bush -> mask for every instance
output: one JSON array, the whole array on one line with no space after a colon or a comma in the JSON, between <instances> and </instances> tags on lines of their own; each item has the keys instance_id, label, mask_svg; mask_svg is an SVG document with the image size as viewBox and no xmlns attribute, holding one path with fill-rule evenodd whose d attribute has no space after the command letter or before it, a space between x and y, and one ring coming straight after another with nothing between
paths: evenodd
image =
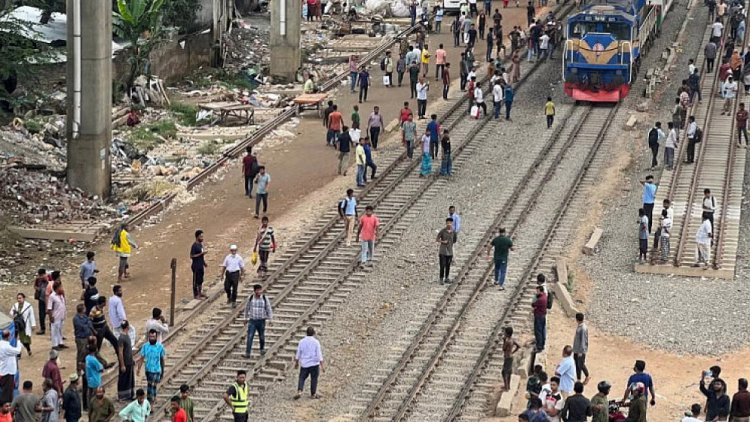
<instances>
[{"instance_id":1,"label":"bush","mask_svg":"<svg viewBox=\"0 0 750 422\"><path fill-rule=\"evenodd\" d=\"M194 105L177 102L173 102L169 107L170 111L176 116L180 124L187 126L196 126L196 115L198 111L198 107Z\"/></svg>"},{"instance_id":2,"label":"bush","mask_svg":"<svg viewBox=\"0 0 750 422\"><path fill-rule=\"evenodd\" d=\"M179 28L179 33L182 34L190 33L200 29L196 22L197 13L202 7L200 0L171 0L164 4L163 15L163 22L167 25L172 25Z\"/></svg>"},{"instance_id":3,"label":"bush","mask_svg":"<svg viewBox=\"0 0 750 422\"><path fill-rule=\"evenodd\" d=\"M164 139L174 138L178 132L174 122L165 120L147 124L142 124L134 128L130 133L129 139L131 144L140 151L147 151L152 149L157 145L163 142Z\"/></svg>"}]
</instances>

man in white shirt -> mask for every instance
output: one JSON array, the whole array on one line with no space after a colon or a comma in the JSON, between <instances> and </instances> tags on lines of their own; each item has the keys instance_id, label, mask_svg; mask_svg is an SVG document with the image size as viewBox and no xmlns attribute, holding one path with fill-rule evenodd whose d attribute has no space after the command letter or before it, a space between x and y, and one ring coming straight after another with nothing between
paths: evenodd
<instances>
[{"instance_id":1,"label":"man in white shirt","mask_svg":"<svg viewBox=\"0 0 750 422\"><path fill-rule=\"evenodd\" d=\"M544 395L543 404L543 409L547 416L550 422L561 422L561 412L564 406L564 399L559 389L560 378L556 376L550 378L549 389ZM542 396L540 393L540 399Z\"/></svg>"},{"instance_id":2,"label":"man in white shirt","mask_svg":"<svg viewBox=\"0 0 750 422\"><path fill-rule=\"evenodd\" d=\"M550 39L549 35L545 32L543 32L539 39L540 58L543 60L547 58L548 56L549 43Z\"/></svg>"},{"instance_id":3,"label":"man in white shirt","mask_svg":"<svg viewBox=\"0 0 750 422\"><path fill-rule=\"evenodd\" d=\"M308 327L306 333L306 337L299 342L295 358L295 368L300 367L300 371L298 385L298 389L294 399L299 399L304 389L304 383L309 375L311 379L311 398L318 398L316 393L317 389L317 383L320 372L324 372L323 365L323 356L321 347L319 342L315 337L315 331L313 327Z\"/></svg>"},{"instance_id":4,"label":"man in white shirt","mask_svg":"<svg viewBox=\"0 0 750 422\"><path fill-rule=\"evenodd\" d=\"M109 300L109 316L114 335L119 338L122 321L127 320L123 302L121 298L123 293L121 285L115 285L113 288L113 296Z\"/></svg>"},{"instance_id":5,"label":"man in white shirt","mask_svg":"<svg viewBox=\"0 0 750 422\"><path fill-rule=\"evenodd\" d=\"M664 156L664 160L666 168L671 171L673 169L674 159L674 152L678 145L678 140L677 133L674 127L674 122L668 122L668 129L669 129L665 145Z\"/></svg>"},{"instance_id":6,"label":"man in white shirt","mask_svg":"<svg viewBox=\"0 0 750 422\"><path fill-rule=\"evenodd\" d=\"M702 216L706 217L710 222L712 228L714 224L714 213L716 209L716 202L714 197L711 193L710 189L706 188L704 191L704 195L702 203Z\"/></svg>"},{"instance_id":7,"label":"man in white shirt","mask_svg":"<svg viewBox=\"0 0 750 422\"><path fill-rule=\"evenodd\" d=\"M146 333L146 341L148 338L148 334L151 330L155 330L157 333L157 341L163 344L164 336L169 333L169 329L168 324L160 308L152 308L152 318L147 320L144 332Z\"/></svg>"},{"instance_id":8,"label":"man in white shirt","mask_svg":"<svg viewBox=\"0 0 750 422\"><path fill-rule=\"evenodd\" d=\"M421 77L416 85L417 96L418 108L418 119L425 119L426 115L427 93L429 89L429 82L426 81L424 77Z\"/></svg>"},{"instance_id":9,"label":"man in white shirt","mask_svg":"<svg viewBox=\"0 0 750 422\"><path fill-rule=\"evenodd\" d=\"M230 247L230 254L225 257L220 273L220 277L225 277L224 288L227 295L227 303L231 304L232 308L236 307L236 302L238 285L244 274L244 261L241 256L237 254L237 246L233 244Z\"/></svg>"},{"instance_id":10,"label":"man in white shirt","mask_svg":"<svg viewBox=\"0 0 750 422\"><path fill-rule=\"evenodd\" d=\"M479 83L476 83L474 91L474 99L477 106L482 109L482 117L486 117L487 113L487 108L484 99L483 92Z\"/></svg>"},{"instance_id":11,"label":"man in white shirt","mask_svg":"<svg viewBox=\"0 0 750 422\"><path fill-rule=\"evenodd\" d=\"M16 346L10 345L10 331L6 329L2 333L2 340L0 340L0 399L5 403L9 403L13 401L14 382L16 373L18 372L17 359L21 352L22 348L19 340Z\"/></svg>"},{"instance_id":12,"label":"man in white shirt","mask_svg":"<svg viewBox=\"0 0 750 422\"><path fill-rule=\"evenodd\" d=\"M667 263L670 251L670 241L672 226L672 219L668 210L666 208L662 210L661 225L660 229L661 257L663 263Z\"/></svg>"},{"instance_id":13,"label":"man in white shirt","mask_svg":"<svg viewBox=\"0 0 750 422\"><path fill-rule=\"evenodd\" d=\"M504 100L504 90L500 80L496 80L493 87L492 91L493 99L494 119L499 120L501 108Z\"/></svg>"},{"instance_id":14,"label":"man in white shirt","mask_svg":"<svg viewBox=\"0 0 750 422\"><path fill-rule=\"evenodd\" d=\"M724 27L719 16L716 20L711 26L712 34L712 38L719 39L721 39L723 28Z\"/></svg>"},{"instance_id":15,"label":"man in white shirt","mask_svg":"<svg viewBox=\"0 0 750 422\"><path fill-rule=\"evenodd\" d=\"M730 111L733 100L735 99L738 88L737 82L733 80L733 76L730 74L725 81L722 86L722 97L725 99L721 115L730 115Z\"/></svg>"},{"instance_id":16,"label":"man in white shirt","mask_svg":"<svg viewBox=\"0 0 750 422\"><path fill-rule=\"evenodd\" d=\"M712 236L712 226L707 216L703 215L702 218L702 223L696 234L696 263L692 266L699 267L703 264L707 270L710 261L710 259Z\"/></svg>"},{"instance_id":17,"label":"man in white shirt","mask_svg":"<svg viewBox=\"0 0 750 422\"><path fill-rule=\"evenodd\" d=\"M687 415L680 421L683 422L703 422L703 419L700 418L701 411L702 409L700 404L695 403L691 407L691 412L692 416L687 416Z\"/></svg>"}]
</instances>

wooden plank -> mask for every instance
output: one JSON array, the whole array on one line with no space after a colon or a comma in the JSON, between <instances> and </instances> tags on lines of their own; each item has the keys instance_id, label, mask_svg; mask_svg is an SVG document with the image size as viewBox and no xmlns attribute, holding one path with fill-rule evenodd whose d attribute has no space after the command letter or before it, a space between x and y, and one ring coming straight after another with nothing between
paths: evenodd
<instances>
[{"instance_id":1,"label":"wooden plank","mask_svg":"<svg viewBox=\"0 0 750 422\"><path fill-rule=\"evenodd\" d=\"M92 232L77 230L73 227L71 227L67 230L62 229L34 228L27 228L15 226L8 226L8 230L25 238L30 239L34 239L57 240L66 241L70 240L90 242L94 240L99 230Z\"/></svg>"}]
</instances>

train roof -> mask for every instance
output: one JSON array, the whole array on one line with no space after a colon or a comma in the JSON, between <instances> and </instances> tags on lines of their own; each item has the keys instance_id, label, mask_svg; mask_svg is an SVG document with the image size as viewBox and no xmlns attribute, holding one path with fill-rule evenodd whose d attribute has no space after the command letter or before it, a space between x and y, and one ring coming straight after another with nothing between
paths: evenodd
<instances>
[{"instance_id":1,"label":"train roof","mask_svg":"<svg viewBox=\"0 0 750 422\"><path fill-rule=\"evenodd\" d=\"M645 5L647 0L591 0L587 5L582 8L582 12L583 11L603 6L611 6L619 10L627 12L635 13L641 10Z\"/></svg>"},{"instance_id":2,"label":"train roof","mask_svg":"<svg viewBox=\"0 0 750 422\"><path fill-rule=\"evenodd\" d=\"M635 21L636 17L632 14L613 5L609 4L599 4L595 5L592 5L568 17L568 22L591 21L604 21L607 18L616 18L613 20L624 20L630 22Z\"/></svg>"}]
</instances>

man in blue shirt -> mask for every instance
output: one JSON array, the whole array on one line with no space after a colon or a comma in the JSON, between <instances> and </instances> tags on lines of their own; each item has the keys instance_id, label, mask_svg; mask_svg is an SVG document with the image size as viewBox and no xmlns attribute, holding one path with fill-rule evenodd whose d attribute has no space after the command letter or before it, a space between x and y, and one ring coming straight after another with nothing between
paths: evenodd
<instances>
[{"instance_id":1,"label":"man in blue shirt","mask_svg":"<svg viewBox=\"0 0 750 422\"><path fill-rule=\"evenodd\" d=\"M440 125L437 120L437 115L432 113L431 117L431 121L427 124L426 128L430 135L430 149L431 157L434 161L437 157L438 153L439 139Z\"/></svg>"},{"instance_id":2,"label":"man in blue shirt","mask_svg":"<svg viewBox=\"0 0 750 422\"><path fill-rule=\"evenodd\" d=\"M358 77L358 81L360 89L359 94L359 103L366 102L367 100L368 91L370 84L370 80L369 67L364 67L360 72Z\"/></svg>"},{"instance_id":3,"label":"man in blue shirt","mask_svg":"<svg viewBox=\"0 0 750 422\"><path fill-rule=\"evenodd\" d=\"M150 403L154 403L157 395L157 387L163 375L165 352L163 345L157 341L157 331L153 329L148 332L148 342L141 347L140 353L143 358L138 364L136 372L139 373L144 361L146 368L145 370L147 382L147 398Z\"/></svg>"},{"instance_id":4,"label":"man in blue shirt","mask_svg":"<svg viewBox=\"0 0 750 422\"><path fill-rule=\"evenodd\" d=\"M339 202L338 212L340 217L345 220L347 237L346 238L347 246L351 246L351 240L353 236L354 227L357 217L357 200L353 195L354 191L350 187L346 192L346 197Z\"/></svg>"},{"instance_id":5,"label":"man in blue shirt","mask_svg":"<svg viewBox=\"0 0 750 422\"><path fill-rule=\"evenodd\" d=\"M88 391L87 397L93 398L95 396L96 390L102 383L102 374L104 370L104 367L100 361L96 358L97 349L95 344L90 344L88 347L88 354L85 360L85 373Z\"/></svg>"},{"instance_id":6,"label":"man in blue shirt","mask_svg":"<svg viewBox=\"0 0 750 422\"><path fill-rule=\"evenodd\" d=\"M87 286L87 282L90 277L94 277L96 273L100 272L96 268L95 256L95 252L89 251L86 255L86 261L80 266L80 270L79 275L82 287L85 290Z\"/></svg>"},{"instance_id":7,"label":"man in blue shirt","mask_svg":"<svg viewBox=\"0 0 750 422\"><path fill-rule=\"evenodd\" d=\"M644 394L647 402L650 392L651 398L650 402L651 406L655 406L655 393L652 379L650 375L644 372L646 363L641 360L636 360L633 369L636 372L630 376L628 380L623 398L623 401L627 400L632 385L639 383L643 383L645 390Z\"/></svg>"},{"instance_id":8,"label":"man in blue shirt","mask_svg":"<svg viewBox=\"0 0 750 422\"><path fill-rule=\"evenodd\" d=\"M657 186L654 182L654 178L653 175L647 175L645 179L640 181L640 182L643 187L642 200L643 204L643 208L648 218L648 233L651 234L653 212L654 204L656 196Z\"/></svg>"}]
</instances>

